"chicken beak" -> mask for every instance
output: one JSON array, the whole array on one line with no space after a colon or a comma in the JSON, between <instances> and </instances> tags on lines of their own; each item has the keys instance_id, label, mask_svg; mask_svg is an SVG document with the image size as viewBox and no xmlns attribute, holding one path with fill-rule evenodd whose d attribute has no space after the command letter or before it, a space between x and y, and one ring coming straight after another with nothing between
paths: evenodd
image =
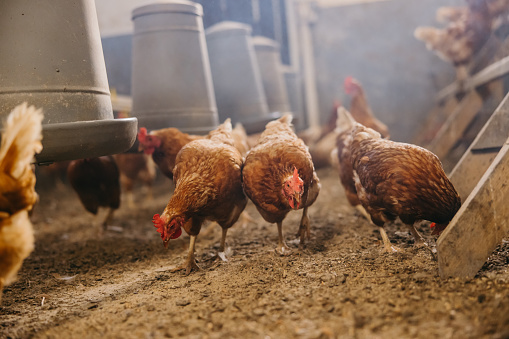
<instances>
[{"instance_id":1,"label":"chicken beak","mask_svg":"<svg viewBox=\"0 0 509 339\"><path fill-rule=\"evenodd\" d=\"M296 210L299 209L301 202L301 197L300 193L295 193L293 199L293 206L290 206Z\"/></svg>"},{"instance_id":2,"label":"chicken beak","mask_svg":"<svg viewBox=\"0 0 509 339\"><path fill-rule=\"evenodd\" d=\"M165 248L168 248L169 243L169 239L165 239L164 241L163 239L163 244Z\"/></svg>"}]
</instances>

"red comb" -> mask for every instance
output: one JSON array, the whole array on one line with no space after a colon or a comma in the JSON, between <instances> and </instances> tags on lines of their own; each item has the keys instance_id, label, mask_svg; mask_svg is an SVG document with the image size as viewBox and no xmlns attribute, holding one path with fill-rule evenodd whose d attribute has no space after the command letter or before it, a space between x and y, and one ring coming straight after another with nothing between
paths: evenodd
<instances>
[{"instance_id":1,"label":"red comb","mask_svg":"<svg viewBox=\"0 0 509 339\"><path fill-rule=\"evenodd\" d=\"M165 231L166 219L163 215L162 219L159 214L155 214L153 217L152 221L154 225L157 229L157 232L161 234L161 237L164 241L165 237Z\"/></svg>"},{"instance_id":2,"label":"red comb","mask_svg":"<svg viewBox=\"0 0 509 339\"><path fill-rule=\"evenodd\" d=\"M141 127L138 133L138 140L141 142L145 141L145 139L147 135L147 129L145 127Z\"/></svg>"},{"instance_id":3,"label":"red comb","mask_svg":"<svg viewBox=\"0 0 509 339\"><path fill-rule=\"evenodd\" d=\"M291 184L292 188L295 192L300 192L303 186L303 180L299 177L299 173L296 167L294 167L294 171L293 176L291 180Z\"/></svg>"},{"instance_id":4,"label":"red comb","mask_svg":"<svg viewBox=\"0 0 509 339\"><path fill-rule=\"evenodd\" d=\"M433 222L430 224L430 227L432 230L435 226L436 228L436 224L437 223Z\"/></svg>"}]
</instances>

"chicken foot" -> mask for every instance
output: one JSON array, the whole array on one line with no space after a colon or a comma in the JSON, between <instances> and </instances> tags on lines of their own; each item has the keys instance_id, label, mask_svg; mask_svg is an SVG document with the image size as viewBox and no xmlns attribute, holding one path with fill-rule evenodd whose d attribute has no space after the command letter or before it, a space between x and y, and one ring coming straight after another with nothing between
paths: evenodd
<instances>
[{"instance_id":1,"label":"chicken foot","mask_svg":"<svg viewBox=\"0 0 509 339\"><path fill-rule=\"evenodd\" d=\"M283 236L282 227L282 220L281 222L277 222L278 231L278 235L279 239L278 240L278 245L276 249L276 251L279 255L284 256L290 255L292 251L287 245L284 240Z\"/></svg>"},{"instance_id":2,"label":"chicken foot","mask_svg":"<svg viewBox=\"0 0 509 339\"><path fill-rule=\"evenodd\" d=\"M391 244L386 232L385 231L383 227L379 227L379 229L382 239L384 247L385 252L390 253L392 253L400 251L401 250L397 247Z\"/></svg>"},{"instance_id":3,"label":"chicken foot","mask_svg":"<svg viewBox=\"0 0 509 339\"><path fill-rule=\"evenodd\" d=\"M190 238L190 242L187 259L185 261L182 265L178 267L171 270L171 272L175 272L186 269L185 270L185 275L189 275L192 270L198 270L201 268L196 264L195 257L195 244L197 236L191 235Z\"/></svg>"},{"instance_id":4,"label":"chicken foot","mask_svg":"<svg viewBox=\"0 0 509 339\"><path fill-rule=\"evenodd\" d=\"M297 236L300 237L300 244L304 244L305 240L309 240L310 238L310 221L308 215L308 207L303 208L303 214L301 220L300 226L298 231Z\"/></svg>"}]
</instances>

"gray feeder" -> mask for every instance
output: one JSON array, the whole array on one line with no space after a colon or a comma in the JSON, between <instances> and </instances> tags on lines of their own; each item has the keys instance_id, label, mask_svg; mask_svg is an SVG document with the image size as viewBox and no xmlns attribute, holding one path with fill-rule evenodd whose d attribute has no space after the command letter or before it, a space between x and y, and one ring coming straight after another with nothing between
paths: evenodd
<instances>
[{"instance_id":1,"label":"gray feeder","mask_svg":"<svg viewBox=\"0 0 509 339\"><path fill-rule=\"evenodd\" d=\"M0 118L4 119L13 108L24 101L44 110L43 130L43 152L35 157L39 163L92 157L123 152L131 147L136 138L137 122L135 118L114 120L94 0L79 0L75 1L61 0L18 0L5 2L0 8Z\"/></svg>"},{"instance_id":2,"label":"gray feeder","mask_svg":"<svg viewBox=\"0 0 509 339\"><path fill-rule=\"evenodd\" d=\"M293 114L294 118L293 122L297 130L301 130L306 128L303 109L302 94L302 90L300 84L298 73L291 68L290 66L282 65L282 70L287 90L290 109Z\"/></svg>"},{"instance_id":3,"label":"gray feeder","mask_svg":"<svg viewBox=\"0 0 509 339\"><path fill-rule=\"evenodd\" d=\"M251 31L250 26L236 22L221 22L207 29L206 34L214 86L219 114L221 120L232 118L232 123L241 122L248 133L255 133L263 130L267 122L280 116L279 113L270 113L263 88L259 69L250 35Z\"/></svg>"},{"instance_id":4,"label":"gray feeder","mask_svg":"<svg viewBox=\"0 0 509 339\"><path fill-rule=\"evenodd\" d=\"M281 64L279 44L275 41L265 37L257 36L252 39L259 67L263 85L265 92L268 106L270 111L289 112L290 108L287 91Z\"/></svg>"},{"instance_id":5,"label":"gray feeder","mask_svg":"<svg viewBox=\"0 0 509 339\"><path fill-rule=\"evenodd\" d=\"M138 117L139 125L151 130L169 127L176 127L187 133L204 134L218 126L218 117L202 20L203 11L201 5L188 1L169 1L144 6L134 9L132 14L134 24L132 79L133 115Z\"/></svg>"}]
</instances>

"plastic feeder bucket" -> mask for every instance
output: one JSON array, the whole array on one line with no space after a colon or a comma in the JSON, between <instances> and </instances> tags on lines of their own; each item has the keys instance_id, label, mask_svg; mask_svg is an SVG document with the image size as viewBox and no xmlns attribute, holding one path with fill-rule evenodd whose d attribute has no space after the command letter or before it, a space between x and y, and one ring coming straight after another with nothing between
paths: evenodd
<instances>
[{"instance_id":1,"label":"plastic feeder bucket","mask_svg":"<svg viewBox=\"0 0 509 339\"><path fill-rule=\"evenodd\" d=\"M289 112L290 108L287 91L282 68L280 56L280 51L279 44L275 41L265 37L257 36L253 38L253 43L260 71L262 82L265 92L268 106L270 111Z\"/></svg>"},{"instance_id":2,"label":"plastic feeder bucket","mask_svg":"<svg viewBox=\"0 0 509 339\"><path fill-rule=\"evenodd\" d=\"M225 21L210 27L206 30L207 43L209 52L213 80L219 114L221 120L231 117L232 123L241 122L248 133L262 132L267 122L280 116L279 113L270 113L262 83L262 80L251 37L251 27L242 23Z\"/></svg>"},{"instance_id":3,"label":"plastic feeder bucket","mask_svg":"<svg viewBox=\"0 0 509 339\"><path fill-rule=\"evenodd\" d=\"M204 134L218 126L218 117L202 20L203 11L201 5L188 1L168 1L139 7L133 10L132 17L134 25L132 79L133 115L137 117L140 125L150 130L171 127L176 127L187 133Z\"/></svg>"},{"instance_id":4,"label":"plastic feeder bucket","mask_svg":"<svg viewBox=\"0 0 509 339\"><path fill-rule=\"evenodd\" d=\"M13 108L24 101L44 110L43 130L43 152L35 157L39 163L99 156L123 152L132 146L136 137L137 119L113 119L113 115L107 78L94 1L90 0L69 1L65 0L18 0L5 2L0 8L0 117L2 121Z\"/></svg>"}]
</instances>

